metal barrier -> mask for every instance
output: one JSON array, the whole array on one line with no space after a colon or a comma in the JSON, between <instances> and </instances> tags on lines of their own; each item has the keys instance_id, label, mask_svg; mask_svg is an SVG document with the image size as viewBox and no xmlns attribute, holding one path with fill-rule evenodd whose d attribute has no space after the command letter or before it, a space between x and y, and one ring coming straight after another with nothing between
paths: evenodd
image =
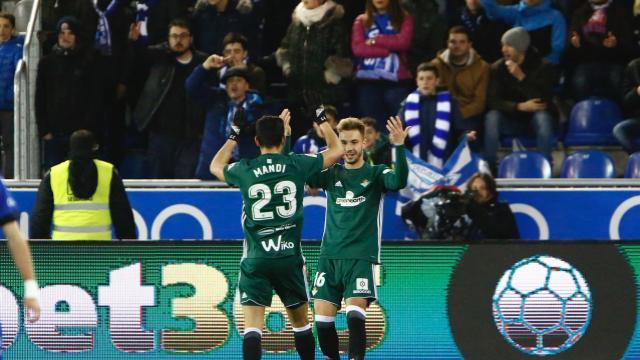
<instances>
[{"instance_id":1,"label":"metal barrier","mask_svg":"<svg viewBox=\"0 0 640 360\"><path fill-rule=\"evenodd\" d=\"M14 177L19 180L39 178L40 165L39 146L39 140L35 115L35 80L37 72L37 65L40 58L40 47L38 41L34 41L34 33L40 29L40 12L41 0L33 0L30 18L26 32L23 50L23 57L19 62L15 72L14 89L15 94L14 105L14 142L15 146L14 157Z\"/></svg>"}]
</instances>

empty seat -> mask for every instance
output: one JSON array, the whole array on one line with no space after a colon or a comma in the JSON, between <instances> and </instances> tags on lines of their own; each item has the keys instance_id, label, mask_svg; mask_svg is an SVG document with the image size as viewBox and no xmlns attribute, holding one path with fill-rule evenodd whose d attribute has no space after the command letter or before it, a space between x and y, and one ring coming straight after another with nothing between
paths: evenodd
<instances>
[{"instance_id":1,"label":"empty seat","mask_svg":"<svg viewBox=\"0 0 640 360\"><path fill-rule=\"evenodd\" d=\"M530 151L513 152L506 156L500 163L498 174L498 177L503 178L541 178L546 179L551 177L551 167L550 162L546 159L544 155L538 152Z\"/></svg>"},{"instance_id":2,"label":"empty seat","mask_svg":"<svg viewBox=\"0 0 640 360\"><path fill-rule=\"evenodd\" d=\"M573 108L570 115L567 133L563 143L567 146L586 145L615 145L617 143L612 133L613 127L622 120L622 115L619 106L613 101L603 98L594 97L578 102Z\"/></svg>"},{"instance_id":3,"label":"empty seat","mask_svg":"<svg viewBox=\"0 0 640 360\"><path fill-rule=\"evenodd\" d=\"M633 153L635 154L630 155L629 159L628 159L624 174L625 178L640 178L640 152Z\"/></svg>"},{"instance_id":4,"label":"empty seat","mask_svg":"<svg viewBox=\"0 0 640 360\"><path fill-rule=\"evenodd\" d=\"M587 150L573 153L564 160L561 171L561 177L566 178L611 178L615 177L615 168L614 163L610 156L602 151L594 150Z\"/></svg>"}]
</instances>

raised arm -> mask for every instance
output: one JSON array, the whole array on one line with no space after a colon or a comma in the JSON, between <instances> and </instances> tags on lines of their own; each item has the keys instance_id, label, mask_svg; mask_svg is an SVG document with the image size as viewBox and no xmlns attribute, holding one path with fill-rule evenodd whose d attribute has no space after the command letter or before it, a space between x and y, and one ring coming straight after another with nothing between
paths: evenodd
<instances>
[{"instance_id":1,"label":"raised arm","mask_svg":"<svg viewBox=\"0 0 640 360\"><path fill-rule=\"evenodd\" d=\"M408 133L409 127L404 129L400 118L396 116L389 119L386 126L389 132L389 139L393 147L392 157L394 166L393 169L387 169L383 170L383 180L385 189L390 190L398 190L403 188L406 186L408 174L408 167L405 154L404 143Z\"/></svg>"},{"instance_id":2,"label":"raised arm","mask_svg":"<svg viewBox=\"0 0 640 360\"><path fill-rule=\"evenodd\" d=\"M212 84L212 79L216 76L211 73L216 71L225 64L226 60L221 56L213 54L207 58L202 65L196 67L185 82L185 88L188 96L202 105L205 106L214 101L220 96L221 97L223 93L215 84Z\"/></svg>"},{"instance_id":3,"label":"raised arm","mask_svg":"<svg viewBox=\"0 0 640 360\"><path fill-rule=\"evenodd\" d=\"M326 115L324 107L321 104L316 110L316 122L319 126L325 138L327 145L327 149L322 152L323 158L323 170L334 164L342 158L343 154L343 149L337 135L331 126L327 121Z\"/></svg>"},{"instance_id":4,"label":"raised arm","mask_svg":"<svg viewBox=\"0 0 640 360\"><path fill-rule=\"evenodd\" d=\"M224 170L225 166L228 164L232 157L233 151L237 145L236 140L228 139L225 143L216 154L213 159L210 165L210 172L215 176L221 181L225 181Z\"/></svg>"},{"instance_id":5,"label":"raised arm","mask_svg":"<svg viewBox=\"0 0 640 360\"><path fill-rule=\"evenodd\" d=\"M228 165L232 157L234 149L237 145L237 139L240 134L241 129L245 128L246 122L246 117L241 115L241 112L237 111L232 122L230 134L228 139L222 147L218 151L210 164L210 172L220 180L226 182L224 171L226 165Z\"/></svg>"}]
</instances>

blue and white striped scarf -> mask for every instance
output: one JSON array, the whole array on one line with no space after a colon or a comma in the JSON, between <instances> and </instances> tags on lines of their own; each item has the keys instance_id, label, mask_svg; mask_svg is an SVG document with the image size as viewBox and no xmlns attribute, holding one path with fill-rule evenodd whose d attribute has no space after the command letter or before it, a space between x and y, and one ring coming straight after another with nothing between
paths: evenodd
<instances>
[{"instance_id":1,"label":"blue and white striped scarf","mask_svg":"<svg viewBox=\"0 0 640 360\"><path fill-rule=\"evenodd\" d=\"M140 32L140 41L145 44L147 44L149 35L148 30L148 22L149 10L156 4L157 0L138 0L136 4L136 23L141 23Z\"/></svg>"},{"instance_id":2,"label":"blue and white striped scarf","mask_svg":"<svg viewBox=\"0 0 640 360\"><path fill-rule=\"evenodd\" d=\"M111 30L109 25L108 18L116 9L121 1L117 0L112 0L105 10L103 12L98 6L98 0L93 0L93 5L98 17L97 29L95 35L95 41L94 45L101 55L108 56L112 55L112 37Z\"/></svg>"},{"instance_id":3,"label":"blue and white striped scarf","mask_svg":"<svg viewBox=\"0 0 640 360\"><path fill-rule=\"evenodd\" d=\"M442 168L445 160L444 157L451 125L450 119L451 117L451 94L447 91L441 91L436 94L436 111L435 128L427 161L431 165ZM421 130L420 111L420 93L417 89L405 99L404 116L406 125L411 127L409 131L409 138L411 145L411 151L415 156L420 157Z\"/></svg>"}]
</instances>

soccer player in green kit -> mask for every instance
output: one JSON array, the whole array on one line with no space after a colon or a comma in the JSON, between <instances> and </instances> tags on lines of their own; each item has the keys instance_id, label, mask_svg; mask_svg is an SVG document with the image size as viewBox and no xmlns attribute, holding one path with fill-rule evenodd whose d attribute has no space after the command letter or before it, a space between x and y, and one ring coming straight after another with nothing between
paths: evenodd
<instances>
[{"instance_id":1,"label":"soccer player in green kit","mask_svg":"<svg viewBox=\"0 0 640 360\"><path fill-rule=\"evenodd\" d=\"M309 186L324 188L327 194L327 207L324 233L318 267L313 286L312 295L314 301L315 319L319 343L323 354L329 359L340 360L338 339L335 323L335 317L343 298L347 304L346 311L349 334L349 359L364 359L366 344L366 310L369 304L377 298L374 280L374 265L380 263L381 210L384 193L388 190L394 191L406 187L408 172L404 144L409 129L404 129L400 119L396 117L388 120L389 139L394 148L392 155L394 166L393 170L385 165L370 165L364 161L364 124L359 119L349 118L341 120L338 126L339 139L344 149L344 164L336 164L310 179Z\"/></svg>"},{"instance_id":2,"label":"soccer player in green kit","mask_svg":"<svg viewBox=\"0 0 640 360\"><path fill-rule=\"evenodd\" d=\"M241 261L238 287L245 318L245 326L243 342L243 359L260 359L262 330L264 323L265 307L270 306L274 289L285 306L288 317L293 327L296 347L301 359L314 359L315 341L308 319L308 290L300 241L303 222L303 205L304 185L308 178L329 167L342 157L342 148L321 107L317 112L316 121L324 133L328 147L325 152L315 155L282 154L286 136L290 133L288 110L284 110L280 117L264 116L257 121L255 142L260 148L261 155L254 159L246 159L227 165L237 144L235 140L243 127L242 120L234 117L231 134L226 142L213 159L210 168L211 173L221 180L239 187L244 203L242 221L245 237L243 257Z\"/></svg>"}]
</instances>

